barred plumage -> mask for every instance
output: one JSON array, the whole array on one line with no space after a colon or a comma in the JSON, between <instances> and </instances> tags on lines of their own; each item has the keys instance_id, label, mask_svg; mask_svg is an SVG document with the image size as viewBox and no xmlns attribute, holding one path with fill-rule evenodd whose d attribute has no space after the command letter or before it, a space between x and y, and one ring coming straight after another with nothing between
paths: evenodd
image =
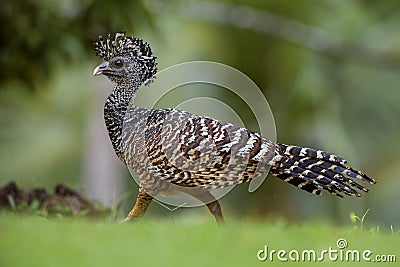
<instances>
[{"instance_id":1,"label":"barred plumage","mask_svg":"<svg viewBox=\"0 0 400 267\"><path fill-rule=\"evenodd\" d=\"M153 110L134 106L133 101L141 84L151 82L157 70L155 59L148 44L134 37L125 37L123 33L117 33L113 40L108 33L106 39L100 36L99 41L94 43L96 54L105 60L94 71L94 75L104 74L117 85L106 100L104 114L106 124L113 147L119 158L140 176L140 189L135 206L129 214L128 219L143 216L154 195L171 190L172 185L204 202L219 222L224 222L219 203L208 190L225 187L246 182L257 176L269 173L303 190L318 195L324 190L341 197L341 193L352 196L362 196L359 191L368 192L366 188L352 179L356 179L373 184L374 180L363 173L347 166L344 159L320 150L274 143L255 132L232 124L174 109Z\"/></svg>"},{"instance_id":2,"label":"barred plumage","mask_svg":"<svg viewBox=\"0 0 400 267\"><path fill-rule=\"evenodd\" d=\"M279 144L277 150L278 158L271 169L271 173L281 179L302 189L317 195L321 193L321 188L335 195L342 196L340 192L348 195L360 197L361 195L356 189L366 192L369 190L350 178L353 178L373 184L377 182L363 173L345 165L347 161L337 156L323 151L295 146L290 146Z\"/></svg>"}]
</instances>

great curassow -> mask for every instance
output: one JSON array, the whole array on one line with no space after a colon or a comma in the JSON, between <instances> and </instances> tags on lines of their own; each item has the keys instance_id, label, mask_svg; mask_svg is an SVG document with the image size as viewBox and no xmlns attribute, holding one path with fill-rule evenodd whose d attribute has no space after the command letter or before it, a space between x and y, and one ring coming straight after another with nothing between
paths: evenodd
<instances>
[{"instance_id":1,"label":"great curassow","mask_svg":"<svg viewBox=\"0 0 400 267\"><path fill-rule=\"evenodd\" d=\"M368 192L367 188L354 180L360 180L372 184L376 181L365 174L346 165L346 161L338 156L319 150L275 143L255 132L229 123L175 109L149 109L136 106L133 102L141 85L151 82L157 71L156 57L152 53L150 46L140 39L117 32L113 38L109 33L104 39L101 35L98 41L94 43L96 55L105 60L94 69L93 75L104 75L116 84L112 92L107 98L104 108L104 118L113 147L118 157L140 177L139 191L135 205L126 219L138 218L143 215L154 197L173 188L191 195L205 203L218 222L224 222L219 202L208 190L249 182L252 178L269 172L273 175L303 190L318 195L324 190L338 196L343 194L360 197L360 191Z\"/></svg>"}]
</instances>

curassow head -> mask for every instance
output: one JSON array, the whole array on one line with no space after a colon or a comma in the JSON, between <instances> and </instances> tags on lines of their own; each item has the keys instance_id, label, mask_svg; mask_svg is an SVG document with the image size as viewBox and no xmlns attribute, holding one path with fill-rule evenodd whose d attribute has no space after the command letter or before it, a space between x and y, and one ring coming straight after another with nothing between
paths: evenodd
<instances>
[{"instance_id":1,"label":"curassow head","mask_svg":"<svg viewBox=\"0 0 400 267\"><path fill-rule=\"evenodd\" d=\"M153 55L149 44L140 39L130 36L125 36L125 32L117 32L113 39L110 34L107 34L106 38L99 36L99 41L93 43L96 55L105 60L95 68L92 75L105 75L112 81L120 85L128 85L133 83L136 85L146 84L151 82L153 77L157 71L156 57Z\"/></svg>"}]
</instances>

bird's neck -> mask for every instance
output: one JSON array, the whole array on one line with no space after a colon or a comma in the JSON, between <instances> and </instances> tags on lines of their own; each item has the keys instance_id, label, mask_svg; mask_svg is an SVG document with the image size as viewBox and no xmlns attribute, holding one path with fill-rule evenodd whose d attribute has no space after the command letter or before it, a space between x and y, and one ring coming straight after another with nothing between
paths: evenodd
<instances>
[{"instance_id":1,"label":"bird's neck","mask_svg":"<svg viewBox=\"0 0 400 267\"><path fill-rule=\"evenodd\" d=\"M128 107L134 100L136 96L136 93L140 85L134 85L116 85L111 93L108 97L105 104L104 109L104 117L109 136L113 146L114 150L119 158L124 162L124 154L122 148L122 135L123 121Z\"/></svg>"}]
</instances>

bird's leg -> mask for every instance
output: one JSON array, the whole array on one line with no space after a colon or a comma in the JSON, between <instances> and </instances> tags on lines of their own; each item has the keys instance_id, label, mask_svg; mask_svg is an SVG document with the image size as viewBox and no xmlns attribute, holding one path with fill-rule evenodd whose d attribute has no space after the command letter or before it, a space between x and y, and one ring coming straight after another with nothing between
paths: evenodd
<instances>
[{"instance_id":1,"label":"bird's leg","mask_svg":"<svg viewBox=\"0 0 400 267\"><path fill-rule=\"evenodd\" d=\"M224 218L222 212L222 210L220 204L210 192L204 189L200 189L200 188L196 190L193 188L191 188L187 190L183 190L184 192L189 194L203 202L203 203L207 205L208 208L211 213L215 218L219 226L224 224Z\"/></svg>"},{"instance_id":2,"label":"bird's leg","mask_svg":"<svg viewBox=\"0 0 400 267\"><path fill-rule=\"evenodd\" d=\"M142 189L140 187L139 190L136 202L132 210L130 211L125 220L137 219L143 216L145 213L153 198L152 196L151 196Z\"/></svg>"},{"instance_id":3,"label":"bird's leg","mask_svg":"<svg viewBox=\"0 0 400 267\"><path fill-rule=\"evenodd\" d=\"M212 202L207 204L207 206L209 210L214 216L218 224L218 225L222 225L226 222L224 222L224 218L222 214L222 210L220 206L220 204L218 200L216 200Z\"/></svg>"}]
</instances>

